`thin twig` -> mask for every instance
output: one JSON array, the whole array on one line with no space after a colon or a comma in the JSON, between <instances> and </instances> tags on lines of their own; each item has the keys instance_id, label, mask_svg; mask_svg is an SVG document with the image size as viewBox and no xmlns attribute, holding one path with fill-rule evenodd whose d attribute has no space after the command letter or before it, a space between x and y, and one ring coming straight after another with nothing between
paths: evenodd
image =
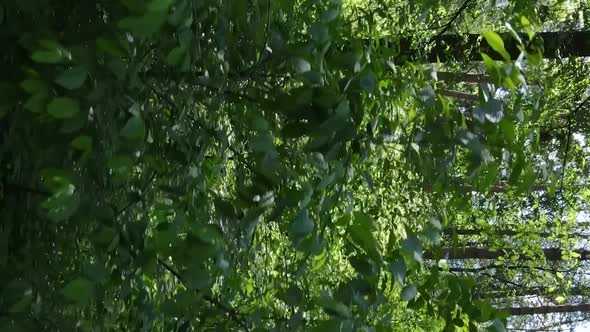
<instances>
[{"instance_id":1,"label":"thin twig","mask_svg":"<svg viewBox=\"0 0 590 332\"><path fill-rule=\"evenodd\" d=\"M466 10L468 6L472 1L473 0L465 0L461 7L456 11L448 22L442 26L442 30L438 33L435 35L433 39L436 39L446 32L462 13Z\"/></svg>"},{"instance_id":2,"label":"thin twig","mask_svg":"<svg viewBox=\"0 0 590 332\"><path fill-rule=\"evenodd\" d=\"M218 300L206 294L203 294L203 297L206 301L222 310L228 315L240 326L247 332L249 332L249 329L244 320L240 318L240 314L234 309L224 304ZM185 285L186 285L184 278L175 270L171 266L161 259L158 258L158 264L162 266L166 270L170 273L180 282ZM116 213L117 217L138 202L142 200L142 196L138 196L140 197L132 200ZM150 178L144 185L141 190L142 193L153 181L156 175L155 171L150 177ZM132 250L130 251L132 257L136 257Z\"/></svg>"},{"instance_id":3,"label":"thin twig","mask_svg":"<svg viewBox=\"0 0 590 332\"><path fill-rule=\"evenodd\" d=\"M249 328L244 320L240 317L240 313L239 313L234 309L221 302L217 299L210 296L206 294L203 294L203 297L206 301L222 310L233 320L241 327L247 332L249 331ZM166 270L174 276L177 280L183 284L186 284L184 278L175 270L167 263L161 259L158 259L158 264L162 266Z\"/></svg>"}]
</instances>

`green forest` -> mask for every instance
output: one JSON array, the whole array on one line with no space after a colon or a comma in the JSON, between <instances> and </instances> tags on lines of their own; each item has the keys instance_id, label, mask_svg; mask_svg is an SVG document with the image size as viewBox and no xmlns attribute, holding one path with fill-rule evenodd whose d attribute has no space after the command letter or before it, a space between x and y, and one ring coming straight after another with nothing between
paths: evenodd
<instances>
[{"instance_id":1,"label":"green forest","mask_svg":"<svg viewBox=\"0 0 590 332\"><path fill-rule=\"evenodd\" d=\"M0 0L0 331L194 331L277 332L586 331L590 326L590 132L590 2L585 0L163 0Z\"/></svg>"}]
</instances>

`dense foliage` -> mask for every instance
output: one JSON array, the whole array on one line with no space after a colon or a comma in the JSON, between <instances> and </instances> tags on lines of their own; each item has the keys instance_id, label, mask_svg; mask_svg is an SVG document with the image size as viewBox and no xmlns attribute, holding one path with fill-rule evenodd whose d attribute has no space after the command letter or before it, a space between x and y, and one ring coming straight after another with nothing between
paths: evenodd
<instances>
[{"instance_id":1,"label":"dense foliage","mask_svg":"<svg viewBox=\"0 0 590 332\"><path fill-rule=\"evenodd\" d=\"M590 289L587 273L588 203L589 197L586 135L590 129L589 31L590 7L584 1L512 2L473 0L356 1L326 0L132 0L106 1L9 0L0 3L0 72L0 331L462 331L503 331L509 327L569 326L588 317Z\"/></svg>"}]
</instances>

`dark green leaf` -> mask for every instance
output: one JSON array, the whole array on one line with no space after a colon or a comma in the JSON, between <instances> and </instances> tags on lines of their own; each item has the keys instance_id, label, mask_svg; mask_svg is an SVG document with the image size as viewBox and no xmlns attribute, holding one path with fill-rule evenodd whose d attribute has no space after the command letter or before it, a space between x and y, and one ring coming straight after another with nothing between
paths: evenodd
<instances>
[{"instance_id":1,"label":"dark green leaf","mask_svg":"<svg viewBox=\"0 0 590 332\"><path fill-rule=\"evenodd\" d=\"M121 135L126 138L133 141L141 141L144 139L146 130L145 125L142 118L134 115L130 118L125 125L121 130Z\"/></svg>"},{"instance_id":2,"label":"dark green leaf","mask_svg":"<svg viewBox=\"0 0 590 332\"><path fill-rule=\"evenodd\" d=\"M66 89L73 90L81 87L86 80L87 72L85 68L81 66L77 66L67 70L61 73L54 81Z\"/></svg>"},{"instance_id":3,"label":"dark green leaf","mask_svg":"<svg viewBox=\"0 0 590 332\"><path fill-rule=\"evenodd\" d=\"M399 284L403 286L406 273L406 266L403 260L402 259L398 259L389 264L389 270L392 274L394 278L394 280Z\"/></svg>"},{"instance_id":4,"label":"dark green leaf","mask_svg":"<svg viewBox=\"0 0 590 332\"><path fill-rule=\"evenodd\" d=\"M351 316L350 310L347 306L340 302L332 300L330 300L325 302L323 306L323 307L326 313L330 315L342 318L350 318Z\"/></svg>"},{"instance_id":5,"label":"dark green leaf","mask_svg":"<svg viewBox=\"0 0 590 332\"><path fill-rule=\"evenodd\" d=\"M66 97L59 97L53 99L47 106L47 112L55 118L58 119L66 119L74 117L79 111L79 105L77 101L73 99Z\"/></svg>"},{"instance_id":6,"label":"dark green leaf","mask_svg":"<svg viewBox=\"0 0 590 332\"><path fill-rule=\"evenodd\" d=\"M313 220L309 216L309 212L306 210L302 210L296 217L293 221L290 226L290 231L293 235L298 236L302 236L310 233L314 228L315 224Z\"/></svg>"},{"instance_id":7,"label":"dark green leaf","mask_svg":"<svg viewBox=\"0 0 590 332\"><path fill-rule=\"evenodd\" d=\"M410 254L413 259L421 263L422 261L422 246L417 237L413 235L412 235L407 238L401 241L401 245L404 250L405 251Z\"/></svg>"},{"instance_id":8,"label":"dark green leaf","mask_svg":"<svg viewBox=\"0 0 590 332\"><path fill-rule=\"evenodd\" d=\"M61 291L61 292L66 299L77 304L82 305L86 305L93 299L94 295L94 284L90 281L84 278L78 278L69 282Z\"/></svg>"}]
</instances>

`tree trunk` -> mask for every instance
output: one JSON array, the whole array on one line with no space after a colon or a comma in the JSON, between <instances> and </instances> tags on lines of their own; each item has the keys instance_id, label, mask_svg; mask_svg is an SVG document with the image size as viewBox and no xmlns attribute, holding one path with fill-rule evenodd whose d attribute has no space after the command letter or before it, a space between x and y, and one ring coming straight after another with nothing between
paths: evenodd
<instances>
[{"instance_id":1,"label":"tree trunk","mask_svg":"<svg viewBox=\"0 0 590 332\"><path fill-rule=\"evenodd\" d=\"M489 76L481 74L458 73L450 72L437 72L436 74L439 81L453 82L458 83L462 82L465 83L472 83L489 82Z\"/></svg>"},{"instance_id":2,"label":"tree trunk","mask_svg":"<svg viewBox=\"0 0 590 332\"><path fill-rule=\"evenodd\" d=\"M481 52L485 53L494 59L501 60L502 58L498 53L492 50L485 40L478 34L468 34L464 35L446 34L434 38L432 41L436 44L425 56L427 61L433 63L438 61L445 62L453 60L460 61L482 61ZM562 31L560 32L544 32L536 34L536 38L541 38L540 44L544 48L543 58L583 57L590 56L590 31ZM413 40L409 38L401 38L399 41L400 56L416 60L421 58L418 54L424 53L413 44ZM518 48L518 44L509 33L499 33L503 40L505 48L513 61L519 56L520 52ZM528 36L520 36L525 44L528 40ZM386 44L384 40L381 44Z\"/></svg>"},{"instance_id":3,"label":"tree trunk","mask_svg":"<svg viewBox=\"0 0 590 332\"><path fill-rule=\"evenodd\" d=\"M533 288L521 288L502 290L494 290L487 292L483 290L479 291L488 298L507 298L529 296L548 296L552 295L555 296L555 293L550 293L547 287L535 287ZM590 289L586 287L573 287L567 291L567 295L572 296L585 296L590 294Z\"/></svg>"},{"instance_id":4,"label":"tree trunk","mask_svg":"<svg viewBox=\"0 0 590 332\"><path fill-rule=\"evenodd\" d=\"M479 103L479 96L475 94L468 93L460 91L441 89L437 92L444 96L446 96L452 98L459 99L468 104L475 104Z\"/></svg>"},{"instance_id":5,"label":"tree trunk","mask_svg":"<svg viewBox=\"0 0 590 332\"><path fill-rule=\"evenodd\" d=\"M516 307L506 308L510 313L512 315L532 315L539 314L558 313L562 313L581 312L586 313L590 312L590 304L578 304L576 305L548 306L530 307Z\"/></svg>"},{"instance_id":6,"label":"tree trunk","mask_svg":"<svg viewBox=\"0 0 590 332\"><path fill-rule=\"evenodd\" d=\"M454 259L496 259L507 254L504 250L493 250L488 248L466 247L464 248L441 248L441 258ZM560 248L546 248L542 250L547 261L557 261L562 260L562 256L563 250ZM579 256L577 259L581 261L590 260L590 251L586 250L574 250ZM434 252L424 252L424 258L429 259L435 258ZM520 259L526 260L531 258L524 255L520 255Z\"/></svg>"},{"instance_id":7,"label":"tree trunk","mask_svg":"<svg viewBox=\"0 0 590 332\"><path fill-rule=\"evenodd\" d=\"M490 232L496 235L503 236L513 236L519 234L519 232L514 230L506 229L493 230L486 231L479 229L464 229L452 228L448 228L443 232L446 234L451 235L455 234L459 236L470 236L485 235ZM574 232L569 235L580 239L590 239L590 234L585 234L578 232ZM550 232L539 232L537 234L543 238L547 238L553 234Z\"/></svg>"}]
</instances>

